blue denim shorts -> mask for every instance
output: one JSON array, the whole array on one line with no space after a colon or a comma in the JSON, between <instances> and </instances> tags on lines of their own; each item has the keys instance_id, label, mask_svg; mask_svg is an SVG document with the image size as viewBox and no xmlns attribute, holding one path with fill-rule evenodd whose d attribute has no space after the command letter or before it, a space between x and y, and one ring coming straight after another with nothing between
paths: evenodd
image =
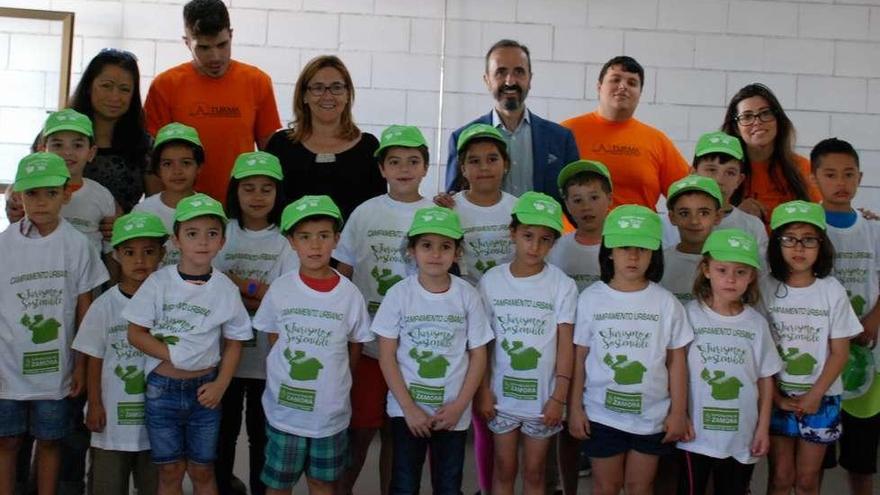
<instances>
[{"instance_id":1,"label":"blue denim shorts","mask_svg":"<svg viewBox=\"0 0 880 495\"><path fill-rule=\"evenodd\" d=\"M798 417L792 412L774 408L771 417L770 434L774 435L798 438L814 443L831 444L838 440L842 432L840 416L841 406L841 395L824 396L816 413Z\"/></svg>"},{"instance_id":2,"label":"blue denim shorts","mask_svg":"<svg viewBox=\"0 0 880 495\"><path fill-rule=\"evenodd\" d=\"M198 402L197 393L199 387L216 379L218 373L214 371L206 375L190 379L176 379L152 373L148 376L145 398L146 427L151 446L151 454L154 464L164 464L185 460L199 464L212 464L216 458L221 416L221 408L211 409L204 407Z\"/></svg>"},{"instance_id":3,"label":"blue denim shorts","mask_svg":"<svg viewBox=\"0 0 880 495\"><path fill-rule=\"evenodd\" d=\"M0 437L18 436L27 433L39 440L57 440L67 436L71 431L72 424L69 419L71 410L69 399L51 400L19 400L0 399Z\"/></svg>"}]
</instances>

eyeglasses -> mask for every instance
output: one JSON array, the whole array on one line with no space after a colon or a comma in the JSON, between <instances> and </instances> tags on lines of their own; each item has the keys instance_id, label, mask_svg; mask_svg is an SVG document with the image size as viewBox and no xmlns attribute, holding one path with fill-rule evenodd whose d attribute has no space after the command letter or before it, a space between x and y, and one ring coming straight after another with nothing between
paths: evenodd
<instances>
[{"instance_id":1,"label":"eyeglasses","mask_svg":"<svg viewBox=\"0 0 880 495\"><path fill-rule=\"evenodd\" d=\"M99 55L109 55L133 60L133 61L137 62L137 56L131 52L126 50L122 50L115 48L107 47L109 48L104 48L99 51Z\"/></svg>"},{"instance_id":2,"label":"eyeglasses","mask_svg":"<svg viewBox=\"0 0 880 495\"><path fill-rule=\"evenodd\" d=\"M756 119L766 123L775 120L775 113L770 109L764 109L757 113L744 113L736 116L735 119L740 125L749 126L755 123Z\"/></svg>"},{"instance_id":3,"label":"eyeglasses","mask_svg":"<svg viewBox=\"0 0 880 495\"><path fill-rule=\"evenodd\" d=\"M320 83L307 86L307 89L312 96L323 96L327 90L333 95L343 95L347 88L346 84L339 82L334 82L334 83L327 85Z\"/></svg>"},{"instance_id":4,"label":"eyeglasses","mask_svg":"<svg viewBox=\"0 0 880 495\"><path fill-rule=\"evenodd\" d=\"M816 249L821 243L821 238L815 237L810 237L798 238L791 236L786 236L784 235L779 237L780 244L784 247L789 248L793 248L800 244L806 249Z\"/></svg>"}]
</instances>

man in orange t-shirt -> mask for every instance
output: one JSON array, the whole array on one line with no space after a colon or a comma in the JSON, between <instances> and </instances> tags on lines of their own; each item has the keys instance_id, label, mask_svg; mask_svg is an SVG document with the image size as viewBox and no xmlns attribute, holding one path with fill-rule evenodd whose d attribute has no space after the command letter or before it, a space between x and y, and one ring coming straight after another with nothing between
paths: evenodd
<instances>
[{"instance_id":1,"label":"man in orange t-shirt","mask_svg":"<svg viewBox=\"0 0 880 495\"><path fill-rule=\"evenodd\" d=\"M184 8L185 33L184 40L193 57L192 61L173 67L156 76L150 87L145 104L147 130L153 136L163 126L171 122L180 122L196 128L205 149L205 161L196 183L195 188L221 201L225 200L229 175L236 157L243 152L253 151L256 144L261 149L271 136L281 125L270 77L258 68L231 59L231 45L232 31L226 6L219 0L191 0Z\"/></svg>"},{"instance_id":2,"label":"man in orange t-shirt","mask_svg":"<svg viewBox=\"0 0 880 495\"><path fill-rule=\"evenodd\" d=\"M638 204L654 209L659 198L672 183L688 174L689 165L670 139L661 131L637 120L633 116L639 102L644 81L644 70L638 62L630 57L621 56L610 59L602 68L597 86L599 101L598 110L563 121L560 125L572 130L581 158L600 161L608 167L613 184L613 206L624 204Z\"/></svg>"}]
</instances>

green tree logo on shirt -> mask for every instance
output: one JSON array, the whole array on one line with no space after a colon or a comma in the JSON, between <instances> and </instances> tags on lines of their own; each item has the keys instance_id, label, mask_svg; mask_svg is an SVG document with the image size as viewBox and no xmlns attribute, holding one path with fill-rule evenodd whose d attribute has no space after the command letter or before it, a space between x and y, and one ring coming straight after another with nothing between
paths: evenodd
<instances>
[{"instance_id":1,"label":"green tree logo on shirt","mask_svg":"<svg viewBox=\"0 0 880 495\"><path fill-rule=\"evenodd\" d=\"M611 368L614 372L613 380L618 384L624 385L642 384L643 376L647 369L643 364L636 360L629 360L626 355L619 355L612 357L609 352L603 359L603 362Z\"/></svg>"},{"instance_id":2,"label":"green tree logo on shirt","mask_svg":"<svg viewBox=\"0 0 880 495\"><path fill-rule=\"evenodd\" d=\"M146 386L144 371L133 365L128 365L123 369L121 365L117 365L114 370L116 376L120 378L124 383L124 389L127 394L132 395L141 394L145 392Z\"/></svg>"},{"instance_id":3,"label":"green tree logo on shirt","mask_svg":"<svg viewBox=\"0 0 880 495\"><path fill-rule=\"evenodd\" d=\"M415 347L409 351L409 356L419 364L418 373L420 377L428 379L437 378L442 378L446 375L447 369L450 364L446 358L442 355L436 355L431 351L418 351Z\"/></svg>"},{"instance_id":4,"label":"green tree logo on shirt","mask_svg":"<svg viewBox=\"0 0 880 495\"><path fill-rule=\"evenodd\" d=\"M734 400L739 398L740 390L743 386L742 382L735 376L726 376L726 372L721 370L716 370L712 372L704 368L701 373L701 378L709 384L711 388L711 395L714 400Z\"/></svg>"},{"instance_id":5,"label":"green tree logo on shirt","mask_svg":"<svg viewBox=\"0 0 880 495\"><path fill-rule=\"evenodd\" d=\"M31 339L33 344L40 344L52 341L57 339L61 324L53 318L45 319L44 315L36 315L32 317L26 314L21 317L20 322L23 325L32 333Z\"/></svg>"},{"instance_id":6,"label":"green tree logo on shirt","mask_svg":"<svg viewBox=\"0 0 880 495\"><path fill-rule=\"evenodd\" d=\"M847 290L847 293L850 298L850 302L853 309L857 316L860 317L863 315L866 303L865 299L861 295L857 295L853 296L851 291Z\"/></svg>"},{"instance_id":7,"label":"green tree logo on shirt","mask_svg":"<svg viewBox=\"0 0 880 495\"><path fill-rule=\"evenodd\" d=\"M156 333L158 334L153 334L153 337L167 345L172 346L170 345L175 345L179 342L180 338L176 336L170 335L165 335L161 333Z\"/></svg>"},{"instance_id":8,"label":"green tree logo on shirt","mask_svg":"<svg viewBox=\"0 0 880 495\"><path fill-rule=\"evenodd\" d=\"M374 266L371 272L371 276L375 279L378 285L377 293L383 297L391 287L403 279L403 277L395 274L389 269L385 268L380 272L377 266Z\"/></svg>"},{"instance_id":9,"label":"green tree logo on shirt","mask_svg":"<svg viewBox=\"0 0 880 495\"><path fill-rule=\"evenodd\" d=\"M323 367L322 363L317 359L313 357L308 357L304 351L298 350L293 352L289 349L285 349L284 355L290 366L289 376L294 380L307 381L316 380L320 371Z\"/></svg>"},{"instance_id":10,"label":"green tree logo on shirt","mask_svg":"<svg viewBox=\"0 0 880 495\"><path fill-rule=\"evenodd\" d=\"M524 347L524 342L516 340L511 343L506 339L502 339L501 347L510 357L510 365L512 369L519 371L525 371L532 370L537 368L541 353L533 347Z\"/></svg>"},{"instance_id":11,"label":"green tree logo on shirt","mask_svg":"<svg viewBox=\"0 0 880 495\"><path fill-rule=\"evenodd\" d=\"M797 376L806 376L812 374L818 361L808 353L804 352L800 352L799 348L791 347L784 354L780 348L780 355L786 365L785 371L790 375Z\"/></svg>"},{"instance_id":12,"label":"green tree logo on shirt","mask_svg":"<svg viewBox=\"0 0 880 495\"><path fill-rule=\"evenodd\" d=\"M479 260L474 264L475 268L485 275L485 272L492 268L496 266L497 264L495 260L489 260L484 263L483 260Z\"/></svg>"}]
</instances>

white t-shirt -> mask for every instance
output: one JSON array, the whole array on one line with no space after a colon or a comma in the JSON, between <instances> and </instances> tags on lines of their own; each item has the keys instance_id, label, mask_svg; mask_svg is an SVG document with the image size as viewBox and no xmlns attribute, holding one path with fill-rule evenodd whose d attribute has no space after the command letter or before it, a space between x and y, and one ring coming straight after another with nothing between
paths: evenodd
<instances>
[{"instance_id":1,"label":"white t-shirt","mask_svg":"<svg viewBox=\"0 0 880 495\"><path fill-rule=\"evenodd\" d=\"M173 228L175 208L170 207L161 201L161 193L157 193L145 198L142 202L135 205L132 210L152 213L158 216L162 221L169 235L173 234ZM176 265L179 261L180 257L180 253L170 238L165 245L166 254L160 266Z\"/></svg>"},{"instance_id":2,"label":"white t-shirt","mask_svg":"<svg viewBox=\"0 0 880 495\"><path fill-rule=\"evenodd\" d=\"M253 279L269 284L281 275L299 268L299 259L287 240L274 226L260 231L252 231L241 227L236 219L227 222L225 244L213 261L214 268L226 273L231 273L237 277L245 279ZM266 334L256 331L253 339L243 343L240 362L234 376L241 378L265 379L265 363L269 348Z\"/></svg>"},{"instance_id":3,"label":"white t-shirt","mask_svg":"<svg viewBox=\"0 0 880 495\"><path fill-rule=\"evenodd\" d=\"M763 223L759 218L749 214L738 208L734 207L727 215L723 216L719 224L715 229L730 229L734 228L742 230L754 236L758 243L760 255L763 261L765 255L768 242L768 237L766 229ZM673 226L667 215L661 215L663 236L663 246L667 248L676 245L680 242L680 234L677 227Z\"/></svg>"},{"instance_id":4,"label":"white t-shirt","mask_svg":"<svg viewBox=\"0 0 880 495\"><path fill-rule=\"evenodd\" d=\"M21 234L20 222L14 223L0 234L0 251L10 258L0 264L0 359L0 399L23 400L57 400L68 396L73 362L70 346L74 337L77 299L79 295L89 292L108 280L108 274L99 256L99 252L92 247L87 238L64 219L60 219L57 228L47 236L39 238L28 238Z\"/></svg>"},{"instance_id":5,"label":"white t-shirt","mask_svg":"<svg viewBox=\"0 0 880 495\"><path fill-rule=\"evenodd\" d=\"M103 361L101 372L101 398L106 414L106 424L103 431L91 433L91 446L107 450L134 452L149 450L150 445L145 424L144 393L146 385L144 369L145 356L142 352L130 345L127 338L128 322L120 315L129 299L115 286L96 299L87 312L72 345L73 349Z\"/></svg>"},{"instance_id":6,"label":"white t-shirt","mask_svg":"<svg viewBox=\"0 0 880 495\"><path fill-rule=\"evenodd\" d=\"M374 315L388 290L396 283L415 271L415 266L407 260L406 247L406 234L418 209L433 206L431 200L424 198L412 203L398 202L386 194L365 201L355 209L345 225L333 258L354 268L352 280L363 295L367 303L369 314ZM374 341L365 345L363 351L368 356L378 360L378 346Z\"/></svg>"},{"instance_id":7,"label":"white t-shirt","mask_svg":"<svg viewBox=\"0 0 880 495\"><path fill-rule=\"evenodd\" d=\"M664 270L660 285L675 295L683 304L694 299L693 288L698 266L703 256L699 254L682 253L675 246L666 248L663 252L664 260Z\"/></svg>"},{"instance_id":8,"label":"white t-shirt","mask_svg":"<svg viewBox=\"0 0 880 495\"><path fill-rule=\"evenodd\" d=\"M761 292L765 314L770 324L773 337L785 366L777 376L777 383L780 389L790 395L799 395L808 392L821 373L830 351L830 339L849 338L861 333L863 329L851 306L844 287L833 277L818 278L810 286L802 288L791 287L768 276L761 280ZM840 395L843 390L839 375L824 395Z\"/></svg>"},{"instance_id":9,"label":"white t-shirt","mask_svg":"<svg viewBox=\"0 0 880 495\"><path fill-rule=\"evenodd\" d=\"M469 364L469 350L482 346L494 338L483 304L476 289L460 278L453 276L450 287L445 293L430 293L418 281L418 275L411 275L390 289L379 308L372 323L371 330L379 336L399 340L396 357L402 376L412 398L428 414L433 415L440 407L457 399L463 385ZM387 413L390 417L403 417L403 412L393 393L388 392ZM471 420L470 407L466 407L454 429L459 431L468 429Z\"/></svg>"},{"instance_id":10,"label":"white t-shirt","mask_svg":"<svg viewBox=\"0 0 880 495\"><path fill-rule=\"evenodd\" d=\"M278 333L278 340L270 350L267 360L267 380L262 402L268 422L275 428L291 434L313 438L322 438L336 434L349 426L351 413L350 392L352 380L350 370L348 342L368 342L374 338L369 330L369 318L362 295L348 279L341 277L339 283L329 292L316 291L305 284L296 270L285 274L273 282L254 318L254 326L261 332Z\"/></svg>"},{"instance_id":11,"label":"white t-shirt","mask_svg":"<svg viewBox=\"0 0 880 495\"><path fill-rule=\"evenodd\" d=\"M92 246L100 253L107 253L112 251L112 247L109 242L104 241L100 228L101 218L116 216L116 202L111 192L98 182L84 177L82 187L73 193L69 202L62 207L61 214L67 221L88 238Z\"/></svg>"},{"instance_id":12,"label":"white t-shirt","mask_svg":"<svg viewBox=\"0 0 880 495\"><path fill-rule=\"evenodd\" d=\"M215 367L220 361L221 336L227 339L245 341L253 337L250 319L239 295L237 287L223 274L215 270L206 284L198 285L186 281L179 275L177 266L169 266L160 269L149 276L125 307L121 317L132 323L150 329L150 334L158 338L172 339L168 345L172 365L179 370L194 371ZM148 376L162 361L149 355L146 358L145 372Z\"/></svg>"},{"instance_id":13,"label":"white t-shirt","mask_svg":"<svg viewBox=\"0 0 880 495\"><path fill-rule=\"evenodd\" d=\"M693 332L681 304L669 291L651 281L644 290L632 292L617 291L603 282L597 282L586 289L578 298L574 343L590 349L585 362L587 380L585 385L584 406L591 420L621 430L638 434L655 434L661 431L670 406L668 371L666 365L667 351L684 347L693 339Z\"/></svg>"},{"instance_id":14,"label":"white t-shirt","mask_svg":"<svg viewBox=\"0 0 880 495\"><path fill-rule=\"evenodd\" d=\"M486 271L495 266L511 261L513 256L513 245L509 230L512 210L517 198L512 195L502 191L501 200L494 205L486 207L476 205L468 200L464 191L454 195L455 209L459 215L464 234L463 243L463 255L459 264L463 279L475 285Z\"/></svg>"},{"instance_id":15,"label":"white t-shirt","mask_svg":"<svg viewBox=\"0 0 880 495\"><path fill-rule=\"evenodd\" d=\"M488 312L495 337L491 375L497 410L524 419L541 418L543 407L555 388L558 324L574 324L576 306L577 290L575 282L554 265L548 263L540 273L529 277L514 277L508 264L498 266L485 273L478 286Z\"/></svg>"},{"instance_id":16,"label":"white t-shirt","mask_svg":"<svg viewBox=\"0 0 880 495\"><path fill-rule=\"evenodd\" d=\"M864 219L861 215L857 215L855 224L848 228L839 228L827 225L827 233L835 248L835 256L833 274L849 293L851 303L858 317L863 317L873 308L880 293L880 278L878 274L880 267L880 223ZM875 347L875 353L880 351Z\"/></svg>"},{"instance_id":17,"label":"white t-shirt","mask_svg":"<svg viewBox=\"0 0 880 495\"><path fill-rule=\"evenodd\" d=\"M586 245L577 242L574 232L561 237L555 244L547 257L547 261L555 265L575 281L579 292L580 292L593 283L600 280L600 273L599 258L600 244Z\"/></svg>"},{"instance_id":18,"label":"white t-shirt","mask_svg":"<svg viewBox=\"0 0 880 495\"><path fill-rule=\"evenodd\" d=\"M688 352L689 388L689 414L694 426L695 439L689 442L678 442L678 448L720 459L732 457L741 463L750 464L758 462L758 458L751 455L750 449L759 417L758 405L759 399L758 382L760 378L772 377L782 369L782 362L775 347L766 319L752 307L746 306L740 314L733 316L720 315L697 300L692 300L685 308L695 335Z\"/></svg>"}]
</instances>

